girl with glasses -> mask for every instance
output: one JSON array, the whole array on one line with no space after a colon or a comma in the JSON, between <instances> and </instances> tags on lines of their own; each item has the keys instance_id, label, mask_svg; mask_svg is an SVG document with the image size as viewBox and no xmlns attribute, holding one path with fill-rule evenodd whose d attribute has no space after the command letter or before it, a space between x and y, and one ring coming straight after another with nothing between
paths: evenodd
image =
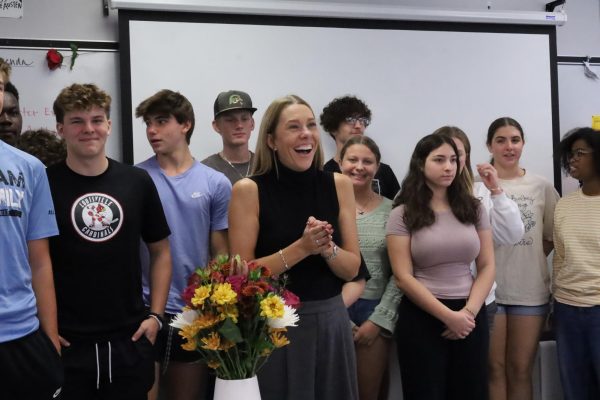
<instances>
[{"instance_id":1,"label":"girl with glasses","mask_svg":"<svg viewBox=\"0 0 600 400\"><path fill-rule=\"evenodd\" d=\"M564 170L572 177L580 181L582 187L560 200L555 208L554 225L553 289L557 347L561 380L565 399L600 399L600 270L599 266L600 254L600 156L600 133L590 128L579 128L566 135L560 143L559 151L560 161Z\"/></svg>"}]
</instances>

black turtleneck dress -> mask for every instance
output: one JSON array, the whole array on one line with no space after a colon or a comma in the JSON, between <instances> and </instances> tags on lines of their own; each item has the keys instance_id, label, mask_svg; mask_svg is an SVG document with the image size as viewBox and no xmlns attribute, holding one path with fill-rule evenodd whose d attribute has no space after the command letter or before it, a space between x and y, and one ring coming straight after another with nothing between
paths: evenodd
<instances>
[{"instance_id":1,"label":"black turtleneck dress","mask_svg":"<svg viewBox=\"0 0 600 400\"><path fill-rule=\"evenodd\" d=\"M298 295L302 303L299 313L300 317L299 327L288 328L289 345L274 351L259 374L259 383L263 400L347 400L358 399L356 377L356 362L349 319L341 298L341 290L345 281L335 275L321 255L311 255L291 267L288 273L289 282L288 289ZM339 206L333 173L314 169L298 172L289 169L278 162L277 168L266 174L252 177L258 186L259 206L259 232L255 249L255 258L271 255L288 246L302 236L309 216L328 222L334 227L333 239L336 244L342 243L338 225Z\"/></svg>"}]
</instances>

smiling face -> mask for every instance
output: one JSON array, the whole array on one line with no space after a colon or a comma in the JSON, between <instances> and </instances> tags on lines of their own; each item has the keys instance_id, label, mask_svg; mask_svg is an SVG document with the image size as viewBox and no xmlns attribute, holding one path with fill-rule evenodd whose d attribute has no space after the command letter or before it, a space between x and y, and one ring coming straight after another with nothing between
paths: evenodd
<instances>
[{"instance_id":1,"label":"smiling face","mask_svg":"<svg viewBox=\"0 0 600 400\"><path fill-rule=\"evenodd\" d=\"M252 132L255 126L252 112L248 110L233 110L224 112L218 115L212 124L214 130L222 136L223 144L228 147L247 146L249 140Z\"/></svg>"},{"instance_id":2,"label":"smiling face","mask_svg":"<svg viewBox=\"0 0 600 400\"><path fill-rule=\"evenodd\" d=\"M456 176L458 165L457 155L451 145L446 143L430 152L425 161L424 170L424 175L428 186L433 190L439 188L448 188Z\"/></svg>"},{"instance_id":3,"label":"smiling face","mask_svg":"<svg viewBox=\"0 0 600 400\"><path fill-rule=\"evenodd\" d=\"M505 169L509 169L518 167L524 144L523 139L519 130L513 126L506 125L499 128L495 131L490 144L488 144L488 149L492 155L495 165Z\"/></svg>"},{"instance_id":4,"label":"smiling face","mask_svg":"<svg viewBox=\"0 0 600 400\"><path fill-rule=\"evenodd\" d=\"M315 154L318 149L319 140L320 136L315 118L310 108L302 104L292 104L283 109L279 117L274 133L268 135L267 139L269 148L276 151L279 161L285 166L295 171L305 171L311 167Z\"/></svg>"},{"instance_id":5,"label":"smiling face","mask_svg":"<svg viewBox=\"0 0 600 400\"><path fill-rule=\"evenodd\" d=\"M379 166L376 160L375 154L364 144L353 144L347 148L341 161L341 169L342 173L350 178L355 188L368 187L370 188L372 180L376 173Z\"/></svg>"},{"instance_id":6,"label":"smiling face","mask_svg":"<svg viewBox=\"0 0 600 400\"><path fill-rule=\"evenodd\" d=\"M162 155L168 155L179 149L187 147L186 135L191 126L191 122L180 124L173 115L157 114L145 118L147 138L155 153Z\"/></svg>"},{"instance_id":7,"label":"smiling face","mask_svg":"<svg viewBox=\"0 0 600 400\"><path fill-rule=\"evenodd\" d=\"M23 120L19 107L19 103L15 96L12 93L5 91L3 96L4 104L0 109L0 139L12 145L16 142L21 133Z\"/></svg>"},{"instance_id":8,"label":"smiling face","mask_svg":"<svg viewBox=\"0 0 600 400\"><path fill-rule=\"evenodd\" d=\"M106 111L97 105L88 110L77 110L66 112L62 123L57 123L57 131L60 136L64 138L67 148L68 158L73 158L81 160L88 159L101 158L105 158L105 145L111 129L111 121L107 119Z\"/></svg>"},{"instance_id":9,"label":"smiling face","mask_svg":"<svg viewBox=\"0 0 600 400\"><path fill-rule=\"evenodd\" d=\"M584 182L593 178L597 178L594 162L594 157L595 155L593 150L584 139L579 139L572 143L569 161L569 173L571 177Z\"/></svg>"}]
</instances>

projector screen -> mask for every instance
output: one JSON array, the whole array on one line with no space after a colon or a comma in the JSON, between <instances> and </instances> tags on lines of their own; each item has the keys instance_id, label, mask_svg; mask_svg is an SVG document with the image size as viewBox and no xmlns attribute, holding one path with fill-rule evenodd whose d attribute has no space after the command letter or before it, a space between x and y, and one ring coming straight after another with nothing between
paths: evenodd
<instances>
[{"instance_id":1,"label":"projector screen","mask_svg":"<svg viewBox=\"0 0 600 400\"><path fill-rule=\"evenodd\" d=\"M349 20L139 12L120 10L124 161L138 163L151 156L153 152L146 139L144 123L134 116L135 107L143 100L163 88L179 91L187 97L194 106L196 121L191 147L194 157L200 160L220 150L222 145L220 136L212 130L213 102L219 92L235 88L248 92L258 110L255 114L256 127L249 146L253 151L263 113L273 99L291 93L301 96L311 104L317 118L323 109L333 98L349 94L357 96L368 104L373 114L372 123L365 132L380 145L383 161L391 166L400 181L404 177L416 141L443 125L455 125L463 129L471 139L473 164L490 159L485 143L487 128L496 117L512 116L524 127L526 143L522 163L527 170L544 176L560 189L560 178L552 157L553 147L559 139L556 71L555 28L508 25L493 25ZM327 160L336 152L332 137L322 130L321 135Z\"/></svg>"}]
</instances>

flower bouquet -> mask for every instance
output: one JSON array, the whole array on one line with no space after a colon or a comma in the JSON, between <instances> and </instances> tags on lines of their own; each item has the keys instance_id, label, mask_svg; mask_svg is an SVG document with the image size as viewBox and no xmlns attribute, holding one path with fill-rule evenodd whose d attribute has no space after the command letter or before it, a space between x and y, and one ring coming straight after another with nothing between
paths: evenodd
<instances>
[{"instance_id":1,"label":"flower bouquet","mask_svg":"<svg viewBox=\"0 0 600 400\"><path fill-rule=\"evenodd\" d=\"M288 345L289 341L285 335L287 328L295 326L299 318L295 309L299 304L299 298L285 288L285 279L271 274L268 268L252 262L247 263L238 257L218 256L204 268L199 268L188 278L188 285L182 295L186 305L170 324L180 330L179 334L187 341L181 348L190 351L197 351L210 368L214 369L218 378L225 380L245 379L254 377L274 349ZM232 269L239 263L247 264L248 275L239 275L231 274Z\"/></svg>"}]
</instances>

